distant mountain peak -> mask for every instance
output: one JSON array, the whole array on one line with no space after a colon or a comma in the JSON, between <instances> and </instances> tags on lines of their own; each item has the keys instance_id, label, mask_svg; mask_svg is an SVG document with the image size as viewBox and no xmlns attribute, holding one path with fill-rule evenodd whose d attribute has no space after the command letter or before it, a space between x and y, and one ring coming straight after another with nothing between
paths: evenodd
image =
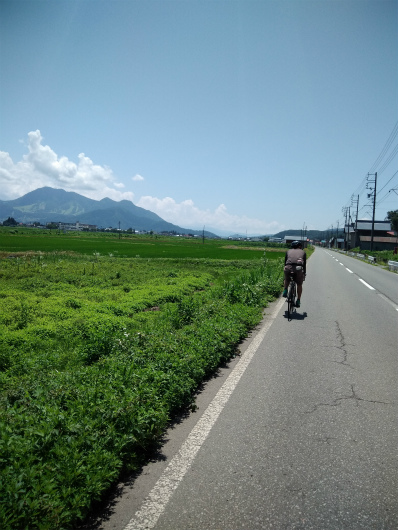
<instances>
[{"instance_id":1,"label":"distant mountain peak","mask_svg":"<svg viewBox=\"0 0 398 530\"><path fill-rule=\"evenodd\" d=\"M95 225L99 228L119 227L123 230L130 228L141 231L142 230L158 232L175 232L180 234L189 233L199 235L203 232L180 227L164 220L155 213L135 205L132 201L124 200L118 202L106 197L100 200L91 199L74 192L53 188L45 186L32 191L17 199L6 201L0 201L0 222L11 216L19 222L26 223L40 222L46 224L52 222L64 222L73 223L78 222ZM211 232L205 232L206 237L215 237Z\"/></svg>"}]
</instances>

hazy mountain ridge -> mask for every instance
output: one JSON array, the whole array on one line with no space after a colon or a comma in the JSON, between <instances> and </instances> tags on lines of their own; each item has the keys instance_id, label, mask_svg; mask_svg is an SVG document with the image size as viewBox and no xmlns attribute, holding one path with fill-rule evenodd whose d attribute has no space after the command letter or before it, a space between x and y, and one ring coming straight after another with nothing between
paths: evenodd
<instances>
[{"instance_id":1,"label":"hazy mountain ridge","mask_svg":"<svg viewBox=\"0 0 398 530\"><path fill-rule=\"evenodd\" d=\"M99 201L87 198L74 192L69 192L62 189L56 189L49 187L43 187L28 193L17 199L6 201L0 201L0 222L12 216L17 222L28 223L39 222L44 224L52 222L65 222L74 223L78 221L82 223L96 225L100 228L119 227L123 230L129 229L161 232L166 231L182 233L202 234L202 231L193 230L175 225L164 220L155 213L135 205L131 201L123 200L118 202L106 197ZM204 231L206 236L215 237L213 233Z\"/></svg>"},{"instance_id":2,"label":"hazy mountain ridge","mask_svg":"<svg viewBox=\"0 0 398 530\"><path fill-rule=\"evenodd\" d=\"M306 235L308 239L313 240L322 240L328 237L332 237L336 235L337 229L332 230L307 230L304 232L300 229L293 229L285 230L273 235L272 237L280 238L282 239L287 235L299 236ZM338 232L339 237L343 237L344 232L341 227Z\"/></svg>"},{"instance_id":3,"label":"hazy mountain ridge","mask_svg":"<svg viewBox=\"0 0 398 530\"><path fill-rule=\"evenodd\" d=\"M166 221L152 211L136 206L131 201L123 200L118 202L108 198L104 198L98 201L83 196L77 193L49 187L42 187L28 193L17 199L6 201L0 201L0 223L12 216L17 222L28 223L38 222L45 224L52 222L63 222L74 223L78 221L82 223L96 225L100 228L119 227L123 230L130 228L140 231L142 230L160 232L191 233L197 235L202 235L203 231L184 228ZM309 239L324 239L336 234L336 230L323 230L307 230L306 234ZM288 229L266 237L275 237L284 238L285 234L301 236L303 232L299 229ZM205 236L210 237L215 237L215 233L204 230ZM340 237L343 229L339 229Z\"/></svg>"}]
</instances>

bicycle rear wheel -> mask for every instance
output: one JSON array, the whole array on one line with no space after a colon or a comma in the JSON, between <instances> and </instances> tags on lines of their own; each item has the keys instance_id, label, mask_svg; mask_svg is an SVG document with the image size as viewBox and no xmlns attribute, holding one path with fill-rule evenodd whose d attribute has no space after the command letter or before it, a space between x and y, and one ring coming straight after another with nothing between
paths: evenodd
<instances>
[{"instance_id":1,"label":"bicycle rear wheel","mask_svg":"<svg viewBox=\"0 0 398 530\"><path fill-rule=\"evenodd\" d=\"M289 319L294 310L296 301L296 285L294 281L292 281L289 288L288 295L288 317Z\"/></svg>"}]
</instances>

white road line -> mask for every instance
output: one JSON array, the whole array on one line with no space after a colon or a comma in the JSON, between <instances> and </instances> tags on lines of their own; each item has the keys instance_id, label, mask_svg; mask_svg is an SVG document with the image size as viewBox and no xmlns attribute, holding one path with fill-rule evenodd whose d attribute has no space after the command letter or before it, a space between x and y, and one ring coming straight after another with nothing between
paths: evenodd
<instances>
[{"instance_id":1,"label":"white road line","mask_svg":"<svg viewBox=\"0 0 398 530\"><path fill-rule=\"evenodd\" d=\"M361 282L367 287L372 290L375 290L375 288L374 288L363 280L364 279L359 278L360 283Z\"/></svg>"},{"instance_id":2,"label":"white road line","mask_svg":"<svg viewBox=\"0 0 398 530\"><path fill-rule=\"evenodd\" d=\"M386 296L383 294L378 292L377 294L386 302L392 306L392 307L398 311L398 307L397 307L396 303L395 303Z\"/></svg>"},{"instance_id":3,"label":"white road line","mask_svg":"<svg viewBox=\"0 0 398 530\"><path fill-rule=\"evenodd\" d=\"M347 267L346 269L349 273L353 273L354 272L349 269Z\"/></svg>"},{"instance_id":4,"label":"white road line","mask_svg":"<svg viewBox=\"0 0 398 530\"><path fill-rule=\"evenodd\" d=\"M340 262L340 265L344 266L343 263Z\"/></svg>"},{"instance_id":5,"label":"white road line","mask_svg":"<svg viewBox=\"0 0 398 530\"><path fill-rule=\"evenodd\" d=\"M159 518L164 511L171 497L195 459L196 455L206 439L212 428L257 350L286 299L282 298L276 307L271 318L265 322L261 330L254 338L236 366L205 411L181 447L179 451L172 459L148 496L141 507L123 530L146 530L154 528Z\"/></svg>"}]
</instances>

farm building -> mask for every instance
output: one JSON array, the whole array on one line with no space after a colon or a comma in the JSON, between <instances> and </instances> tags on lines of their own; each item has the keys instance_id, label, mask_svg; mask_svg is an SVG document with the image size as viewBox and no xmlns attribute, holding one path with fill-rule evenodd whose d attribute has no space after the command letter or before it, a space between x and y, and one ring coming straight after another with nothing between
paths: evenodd
<instances>
[{"instance_id":1,"label":"farm building","mask_svg":"<svg viewBox=\"0 0 398 530\"><path fill-rule=\"evenodd\" d=\"M287 235L285 235L284 240L287 246L290 246L293 241L301 241L302 243L303 248L305 248L307 246L308 240L307 236Z\"/></svg>"},{"instance_id":2,"label":"farm building","mask_svg":"<svg viewBox=\"0 0 398 530\"><path fill-rule=\"evenodd\" d=\"M73 223L55 222L52 224L57 224L59 229L61 230L74 231L97 231L97 225L86 224L77 222Z\"/></svg>"},{"instance_id":3,"label":"farm building","mask_svg":"<svg viewBox=\"0 0 398 530\"><path fill-rule=\"evenodd\" d=\"M348 248L360 247L361 250L371 250L372 230L372 220L358 220L356 224L348 227L349 231L347 235ZM394 250L398 245L398 238L391 228L391 223L388 221L374 221L373 236L373 250L377 251L384 250Z\"/></svg>"}]
</instances>

